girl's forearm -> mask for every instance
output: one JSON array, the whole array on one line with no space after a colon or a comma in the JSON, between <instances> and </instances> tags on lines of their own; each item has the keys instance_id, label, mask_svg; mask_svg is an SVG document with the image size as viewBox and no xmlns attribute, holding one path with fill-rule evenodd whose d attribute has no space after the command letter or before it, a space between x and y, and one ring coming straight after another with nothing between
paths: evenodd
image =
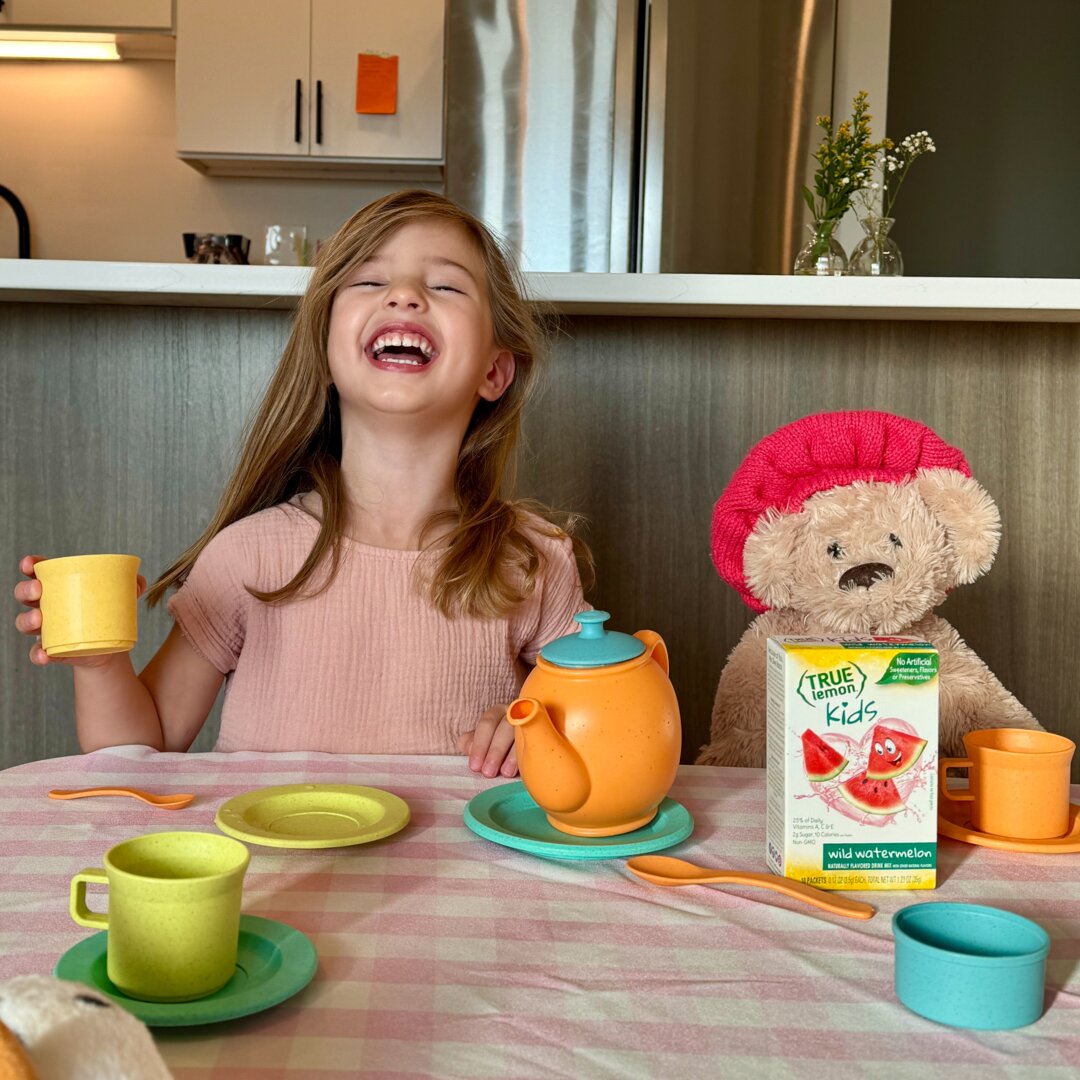
<instances>
[{"instance_id":1,"label":"girl's forearm","mask_svg":"<svg viewBox=\"0 0 1080 1080\"><path fill-rule=\"evenodd\" d=\"M85 752L116 745L138 744L164 750L164 739L161 722L152 696L133 670L129 653L109 657L107 661L99 666L74 668L76 729L80 747Z\"/></svg>"}]
</instances>

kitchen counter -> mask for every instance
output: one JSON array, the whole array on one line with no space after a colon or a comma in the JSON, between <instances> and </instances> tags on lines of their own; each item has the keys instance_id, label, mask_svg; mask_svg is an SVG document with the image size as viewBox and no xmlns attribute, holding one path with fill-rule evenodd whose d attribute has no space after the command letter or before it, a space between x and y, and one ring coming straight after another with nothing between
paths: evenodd
<instances>
[{"instance_id":1,"label":"kitchen counter","mask_svg":"<svg viewBox=\"0 0 1080 1080\"><path fill-rule=\"evenodd\" d=\"M713 318L778 318L1033 322L1080 322L1080 280L975 278L802 278L768 275L729 275L533 273L524 275L531 295L563 314L685 316ZM292 309L312 274L309 268L0 259L0 302L39 302L271 309Z\"/></svg>"}]
</instances>

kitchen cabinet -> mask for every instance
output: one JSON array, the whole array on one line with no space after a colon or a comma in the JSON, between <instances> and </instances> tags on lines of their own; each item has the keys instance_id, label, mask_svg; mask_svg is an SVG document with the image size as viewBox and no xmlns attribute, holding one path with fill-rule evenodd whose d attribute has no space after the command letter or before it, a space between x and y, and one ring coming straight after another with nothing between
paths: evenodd
<instances>
[{"instance_id":1,"label":"kitchen cabinet","mask_svg":"<svg viewBox=\"0 0 1080 1080\"><path fill-rule=\"evenodd\" d=\"M0 13L0 30L27 30L111 32L145 32L170 33L172 29L172 0L39 0L6 0Z\"/></svg>"},{"instance_id":2,"label":"kitchen cabinet","mask_svg":"<svg viewBox=\"0 0 1080 1080\"><path fill-rule=\"evenodd\" d=\"M194 167L214 175L341 176L440 178L443 159L445 0L229 0L177 0L176 87L178 156ZM356 113L358 54L398 56L397 109L391 114Z\"/></svg>"}]
</instances>

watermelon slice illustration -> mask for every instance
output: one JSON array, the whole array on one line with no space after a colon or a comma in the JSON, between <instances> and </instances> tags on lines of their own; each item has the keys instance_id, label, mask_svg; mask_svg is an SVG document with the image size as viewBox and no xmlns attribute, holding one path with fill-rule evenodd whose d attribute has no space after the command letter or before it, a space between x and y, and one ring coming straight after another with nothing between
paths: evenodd
<instances>
[{"instance_id":1,"label":"watermelon slice illustration","mask_svg":"<svg viewBox=\"0 0 1080 1080\"><path fill-rule=\"evenodd\" d=\"M913 735L898 731L879 724L873 729L868 764L865 775L869 780L888 780L904 774L917 762L927 744L925 740Z\"/></svg>"},{"instance_id":2,"label":"watermelon slice illustration","mask_svg":"<svg viewBox=\"0 0 1080 1080\"><path fill-rule=\"evenodd\" d=\"M847 766L848 760L811 730L807 729L801 736L804 765L809 780L816 782L826 781L838 775Z\"/></svg>"},{"instance_id":3,"label":"watermelon slice illustration","mask_svg":"<svg viewBox=\"0 0 1080 1080\"><path fill-rule=\"evenodd\" d=\"M861 774L840 785L840 791L844 798L858 809L870 814L883 815L893 814L904 808L904 804L895 785L891 779L869 779L866 774Z\"/></svg>"}]
</instances>

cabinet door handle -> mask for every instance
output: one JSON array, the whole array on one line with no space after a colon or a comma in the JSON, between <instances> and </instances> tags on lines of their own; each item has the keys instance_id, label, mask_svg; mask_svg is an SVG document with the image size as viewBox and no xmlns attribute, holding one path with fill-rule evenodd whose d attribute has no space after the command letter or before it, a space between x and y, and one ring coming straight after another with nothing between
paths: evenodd
<instances>
[{"instance_id":1,"label":"cabinet door handle","mask_svg":"<svg viewBox=\"0 0 1080 1080\"><path fill-rule=\"evenodd\" d=\"M299 144L301 141L301 116L302 94L302 83L300 79L297 79L295 85L295 103L294 126L294 141Z\"/></svg>"},{"instance_id":2,"label":"cabinet door handle","mask_svg":"<svg viewBox=\"0 0 1080 1080\"><path fill-rule=\"evenodd\" d=\"M316 144L322 144L322 84L321 80L317 80L316 85Z\"/></svg>"}]
</instances>

